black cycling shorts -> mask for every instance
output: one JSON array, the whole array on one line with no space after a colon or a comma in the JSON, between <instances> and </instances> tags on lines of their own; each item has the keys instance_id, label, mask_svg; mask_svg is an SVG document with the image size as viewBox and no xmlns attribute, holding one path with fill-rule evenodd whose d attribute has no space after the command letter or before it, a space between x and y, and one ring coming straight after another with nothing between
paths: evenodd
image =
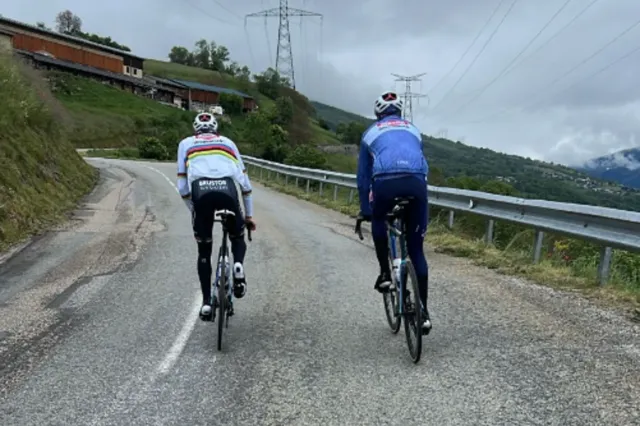
<instances>
[{"instance_id":1,"label":"black cycling shorts","mask_svg":"<svg viewBox=\"0 0 640 426\"><path fill-rule=\"evenodd\" d=\"M212 241L213 228L214 222L214 214L216 210L228 210L234 212L235 216L229 218L226 225L230 238L234 238L243 237L245 223L240 206L238 194L233 178L228 177L219 179L201 178L194 181L191 186L191 195L194 209L192 220L194 235L198 242L208 242Z\"/></svg>"}]
</instances>

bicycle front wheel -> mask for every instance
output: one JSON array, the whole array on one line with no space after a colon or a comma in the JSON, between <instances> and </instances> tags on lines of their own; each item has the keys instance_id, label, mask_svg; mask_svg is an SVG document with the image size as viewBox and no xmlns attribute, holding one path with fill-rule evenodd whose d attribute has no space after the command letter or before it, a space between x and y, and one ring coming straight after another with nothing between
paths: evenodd
<instances>
[{"instance_id":1,"label":"bicycle front wheel","mask_svg":"<svg viewBox=\"0 0 640 426\"><path fill-rule=\"evenodd\" d=\"M401 278L404 284L405 293L403 296L405 300L404 306L405 326L405 334L411 358L415 364L420 360L422 348L422 313L418 283L414 267L409 258L407 259L402 270Z\"/></svg>"}]
</instances>

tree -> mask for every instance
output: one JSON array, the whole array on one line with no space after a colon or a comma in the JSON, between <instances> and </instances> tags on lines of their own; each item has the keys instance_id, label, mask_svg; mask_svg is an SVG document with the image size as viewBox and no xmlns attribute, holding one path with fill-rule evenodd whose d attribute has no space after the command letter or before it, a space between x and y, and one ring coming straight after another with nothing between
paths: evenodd
<instances>
[{"instance_id":1,"label":"tree","mask_svg":"<svg viewBox=\"0 0 640 426\"><path fill-rule=\"evenodd\" d=\"M289 124L293 118L294 111L293 100L289 97L281 96L276 99L274 114L274 123L282 126L285 126Z\"/></svg>"},{"instance_id":2,"label":"tree","mask_svg":"<svg viewBox=\"0 0 640 426\"><path fill-rule=\"evenodd\" d=\"M211 52L209 44L205 39L201 39L195 43L196 49L193 53L195 65L201 68L209 69L211 65Z\"/></svg>"},{"instance_id":3,"label":"tree","mask_svg":"<svg viewBox=\"0 0 640 426\"><path fill-rule=\"evenodd\" d=\"M282 78L277 71L270 67L265 71L261 74L258 74L254 76L257 86L258 91L269 98L274 100L278 97L280 93L280 89L284 84L287 80Z\"/></svg>"},{"instance_id":4,"label":"tree","mask_svg":"<svg viewBox=\"0 0 640 426\"><path fill-rule=\"evenodd\" d=\"M187 48L180 46L173 46L168 56L170 62L185 65L191 65L193 62L193 57Z\"/></svg>"},{"instance_id":5,"label":"tree","mask_svg":"<svg viewBox=\"0 0 640 426\"><path fill-rule=\"evenodd\" d=\"M44 22L40 21L36 23L36 26L41 29L48 30L50 30L50 28L48 28Z\"/></svg>"},{"instance_id":6,"label":"tree","mask_svg":"<svg viewBox=\"0 0 640 426\"><path fill-rule=\"evenodd\" d=\"M210 44L210 68L216 71L225 72L226 68L225 64L229 61L230 52L225 46L217 45L213 40Z\"/></svg>"},{"instance_id":7,"label":"tree","mask_svg":"<svg viewBox=\"0 0 640 426\"><path fill-rule=\"evenodd\" d=\"M367 126L361 122L352 121L347 124L341 123L337 126L336 133L341 142L345 144L355 145L359 145L363 132L365 131Z\"/></svg>"},{"instance_id":8,"label":"tree","mask_svg":"<svg viewBox=\"0 0 640 426\"><path fill-rule=\"evenodd\" d=\"M236 61L232 61L226 68L225 72L230 75L234 77L236 77L238 74L240 70L240 66L239 65Z\"/></svg>"},{"instance_id":9,"label":"tree","mask_svg":"<svg viewBox=\"0 0 640 426\"><path fill-rule=\"evenodd\" d=\"M321 118L318 120L318 124L322 129L329 130L330 130L330 128L329 123L325 120Z\"/></svg>"},{"instance_id":10,"label":"tree","mask_svg":"<svg viewBox=\"0 0 640 426\"><path fill-rule=\"evenodd\" d=\"M70 10L66 10L59 13L56 17L56 28L58 32L69 35L73 35L82 31L82 21L80 17L73 14Z\"/></svg>"}]
</instances>

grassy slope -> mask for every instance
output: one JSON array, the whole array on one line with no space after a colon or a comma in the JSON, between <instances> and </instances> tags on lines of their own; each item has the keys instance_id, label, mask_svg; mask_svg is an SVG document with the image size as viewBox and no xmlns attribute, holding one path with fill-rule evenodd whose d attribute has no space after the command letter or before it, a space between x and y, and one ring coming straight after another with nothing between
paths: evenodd
<instances>
[{"instance_id":1,"label":"grassy slope","mask_svg":"<svg viewBox=\"0 0 640 426\"><path fill-rule=\"evenodd\" d=\"M145 60L145 73L166 78L173 78L196 81L203 83L232 88L246 92L253 96L261 107L272 105L273 101L262 95L253 86L246 91L241 82L226 74L214 71L167 62L154 60ZM311 143L321 145L330 145L339 143L336 135L321 128L316 120L310 116L313 112L313 108L306 98L291 90L284 94L291 96L296 106L297 117L293 118L298 127L295 132L296 137L301 139L307 136L311 138Z\"/></svg>"},{"instance_id":2,"label":"grassy slope","mask_svg":"<svg viewBox=\"0 0 640 426\"><path fill-rule=\"evenodd\" d=\"M75 151L69 140L63 124L69 119L52 97L38 74L5 55L0 55L0 133L3 139L0 144L0 237L0 251L28 236L36 233L64 218L65 212L74 207L79 198L92 189L97 174Z\"/></svg>"},{"instance_id":3,"label":"grassy slope","mask_svg":"<svg viewBox=\"0 0 640 426\"><path fill-rule=\"evenodd\" d=\"M49 76L54 95L59 99L71 116L72 141L77 148L104 148L130 146L135 145L138 137L149 127L153 127L158 123L183 123L191 120L191 115L176 108L170 107L140 96L136 96L132 94L91 80L57 72L50 72Z\"/></svg>"}]
</instances>

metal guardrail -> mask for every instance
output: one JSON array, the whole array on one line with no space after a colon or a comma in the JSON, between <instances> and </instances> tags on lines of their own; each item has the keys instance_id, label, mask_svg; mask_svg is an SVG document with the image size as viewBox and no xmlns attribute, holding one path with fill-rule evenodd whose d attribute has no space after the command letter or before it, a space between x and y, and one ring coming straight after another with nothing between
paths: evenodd
<instances>
[{"instance_id":1,"label":"metal guardrail","mask_svg":"<svg viewBox=\"0 0 640 426\"><path fill-rule=\"evenodd\" d=\"M594 242L602 245L598 274L600 284L604 285L608 277L612 258L612 248L640 252L640 213L587 205L518 198L474 191L428 185L429 199L430 204L449 210L448 225L450 229L453 225L455 211L476 214L487 218L485 241L489 244L493 239L494 220L506 221L531 227L536 230L533 254L533 263L539 262L541 254L544 232L554 232ZM286 165L248 156L243 156L244 163L259 168L261 178L263 171L285 175L285 184L291 176L298 182L300 178L307 182L306 191L310 192L310 181L319 182L321 194L324 184L334 185L333 198L337 199L337 187L350 188L349 203L353 202L357 186L356 175Z\"/></svg>"}]
</instances>

